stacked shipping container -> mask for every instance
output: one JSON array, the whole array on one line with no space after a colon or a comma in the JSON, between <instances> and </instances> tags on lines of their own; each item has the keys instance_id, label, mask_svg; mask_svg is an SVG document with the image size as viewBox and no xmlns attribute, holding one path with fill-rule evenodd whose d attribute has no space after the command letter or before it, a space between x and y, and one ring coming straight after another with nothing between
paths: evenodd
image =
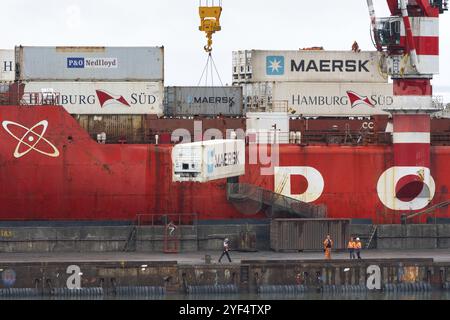
<instances>
[{"instance_id":1,"label":"stacked shipping container","mask_svg":"<svg viewBox=\"0 0 450 320\"><path fill-rule=\"evenodd\" d=\"M100 135L105 142L126 142L141 143L145 141L146 133L144 117L150 116L157 117L163 115L164 83L164 47L24 47L20 46L15 48L16 62L16 79L25 85L25 92L22 98L22 103L33 105L40 104L62 105L69 113L73 115L84 129L95 139Z\"/></svg>"},{"instance_id":2,"label":"stacked shipping container","mask_svg":"<svg viewBox=\"0 0 450 320\"><path fill-rule=\"evenodd\" d=\"M26 83L24 101L33 104L41 103L62 105L70 114L151 114L162 115L163 111L164 52L163 48L155 47L16 47L16 80Z\"/></svg>"},{"instance_id":3,"label":"stacked shipping container","mask_svg":"<svg viewBox=\"0 0 450 320\"><path fill-rule=\"evenodd\" d=\"M380 57L377 52L312 51L307 50L291 51L267 51L254 50L233 52L233 84L242 86L244 93L244 104L248 111L285 111L298 116L329 116L336 117L354 115L366 116L387 114L382 108L389 107L393 103L392 94L392 85L388 84L388 78L381 73L379 66Z\"/></svg>"},{"instance_id":4,"label":"stacked shipping container","mask_svg":"<svg viewBox=\"0 0 450 320\"><path fill-rule=\"evenodd\" d=\"M206 116L221 116L234 117L243 115L243 96L241 87L238 86L234 87L169 87L165 88L164 110L164 114L168 116L193 116L197 115Z\"/></svg>"},{"instance_id":5,"label":"stacked shipping container","mask_svg":"<svg viewBox=\"0 0 450 320\"><path fill-rule=\"evenodd\" d=\"M9 93L11 85L14 80L14 50L4 50L0 49L0 104L10 104L10 95Z\"/></svg>"},{"instance_id":6,"label":"stacked shipping container","mask_svg":"<svg viewBox=\"0 0 450 320\"><path fill-rule=\"evenodd\" d=\"M15 68L14 57L14 51L12 50L6 50L0 49L0 83L10 83L14 81L15 74L14 73Z\"/></svg>"}]
</instances>

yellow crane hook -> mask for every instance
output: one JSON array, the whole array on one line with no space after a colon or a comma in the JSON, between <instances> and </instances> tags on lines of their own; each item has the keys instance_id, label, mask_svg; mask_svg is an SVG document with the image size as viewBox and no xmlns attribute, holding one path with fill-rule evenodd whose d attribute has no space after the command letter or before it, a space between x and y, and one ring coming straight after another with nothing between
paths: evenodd
<instances>
[{"instance_id":1,"label":"yellow crane hook","mask_svg":"<svg viewBox=\"0 0 450 320\"><path fill-rule=\"evenodd\" d=\"M211 2L212 5L209 5L209 1L207 0L206 1L205 5L202 5L202 1L200 0L199 13L201 21L201 26L200 24L199 30L206 33L207 41L207 45L203 48L207 52L212 52L212 36L216 31L221 31L220 20L221 15L222 11L222 4L220 0L218 2L219 6L215 5L215 1L213 0Z\"/></svg>"}]
</instances>

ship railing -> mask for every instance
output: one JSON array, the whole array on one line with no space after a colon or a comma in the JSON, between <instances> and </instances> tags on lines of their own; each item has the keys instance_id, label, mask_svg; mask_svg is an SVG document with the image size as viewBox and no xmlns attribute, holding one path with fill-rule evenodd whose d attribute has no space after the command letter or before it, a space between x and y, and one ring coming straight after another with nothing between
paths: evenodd
<instances>
[{"instance_id":1,"label":"ship railing","mask_svg":"<svg viewBox=\"0 0 450 320\"><path fill-rule=\"evenodd\" d=\"M245 104L247 112L267 112L271 113L275 112L280 113L286 113L290 112L288 104L289 104L287 100L272 100L264 96L256 99L251 99L250 101L246 101Z\"/></svg>"},{"instance_id":2,"label":"ship railing","mask_svg":"<svg viewBox=\"0 0 450 320\"><path fill-rule=\"evenodd\" d=\"M184 241L190 241L195 243L197 251L199 246L198 221L198 213L186 214L169 214L137 214L134 227L130 233L130 238L135 238L129 240L125 248L126 249L130 246L129 243L134 242L139 242L141 246L145 246L153 251L162 250L167 253L178 253L181 249L181 243ZM170 245L176 245L174 252Z\"/></svg>"},{"instance_id":3,"label":"ship railing","mask_svg":"<svg viewBox=\"0 0 450 320\"><path fill-rule=\"evenodd\" d=\"M345 132L321 131L308 131L298 134L300 132L263 131L265 132L249 132L245 138L247 144L254 144L267 145L280 144L284 145L288 144L295 145L373 145L375 144L386 145L392 144L392 134L383 132L373 132L363 133L359 131ZM158 139L158 144L162 145L169 144L174 144L170 132L164 133L147 133L140 131L130 131L123 134L104 132L106 134L101 137L103 132L100 130L93 132L87 129L93 141L105 144L156 144ZM445 134L441 137L434 135L441 141L448 141Z\"/></svg>"},{"instance_id":4,"label":"ship railing","mask_svg":"<svg viewBox=\"0 0 450 320\"><path fill-rule=\"evenodd\" d=\"M330 130L310 131L299 132L299 131L284 132L271 130L273 131L250 132L252 133L247 134L247 143L272 144L286 144L309 145L368 145L379 144L384 145L392 143L392 134L384 132L362 131L334 131Z\"/></svg>"},{"instance_id":5,"label":"ship railing","mask_svg":"<svg viewBox=\"0 0 450 320\"><path fill-rule=\"evenodd\" d=\"M442 132L438 133L432 133L431 136L431 144L435 146L449 146L450 144L450 132Z\"/></svg>"},{"instance_id":6,"label":"ship railing","mask_svg":"<svg viewBox=\"0 0 450 320\"><path fill-rule=\"evenodd\" d=\"M198 214L194 213L190 214L174 214L176 213L170 214L136 214L136 223L138 227L147 226L165 226L171 222L178 226L190 226L197 225L198 221Z\"/></svg>"}]
</instances>

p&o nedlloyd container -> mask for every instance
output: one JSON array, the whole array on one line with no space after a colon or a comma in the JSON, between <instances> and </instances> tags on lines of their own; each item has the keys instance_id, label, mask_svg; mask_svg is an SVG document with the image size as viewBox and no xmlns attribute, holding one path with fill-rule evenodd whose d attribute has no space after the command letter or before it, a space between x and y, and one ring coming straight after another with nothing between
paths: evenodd
<instances>
[{"instance_id":1,"label":"p&o nedlloyd container","mask_svg":"<svg viewBox=\"0 0 450 320\"><path fill-rule=\"evenodd\" d=\"M356 52L350 51L325 51L321 50L315 51L306 50L290 51L274 51L253 50L249 51L241 51L233 52L233 84L272 81L291 82L352 82L375 83L387 83L387 78L380 70L380 62L381 54L375 51Z\"/></svg>"},{"instance_id":2,"label":"p&o nedlloyd container","mask_svg":"<svg viewBox=\"0 0 450 320\"><path fill-rule=\"evenodd\" d=\"M243 96L242 87L237 86L235 87L166 87L164 104L165 108L165 114L171 116L190 116L194 115L211 116L223 115L224 116L243 116Z\"/></svg>"},{"instance_id":3,"label":"p&o nedlloyd container","mask_svg":"<svg viewBox=\"0 0 450 320\"><path fill-rule=\"evenodd\" d=\"M215 180L240 176L245 174L245 140L233 140L215 140L190 143L176 145L172 150L173 172L173 182L198 182L203 183Z\"/></svg>"},{"instance_id":4,"label":"p&o nedlloyd container","mask_svg":"<svg viewBox=\"0 0 450 320\"><path fill-rule=\"evenodd\" d=\"M0 49L0 83L6 83L13 82L15 78L15 69L14 54L14 50L8 50Z\"/></svg>"},{"instance_id":5,"label":"p&o nedlloyd container","mask_svg":"<svg viewBox=\"0 0 450 320\"><path fill-rule=\"evenodd\" d=\"M20 46L15 48L16 62L16 80L29 81L164 81L164 47L36 47Z\"/></svg>"},{"instance_id":6,"label":"p&o nedlloyd container","mask_svg":"<svg viewBox=\"0 0 450 320\"><path fill-rule=\"evenodd\" d=\"M58 82L39 82L31 81L25 83L25 93L22 100L31 105L38 104L44 104L61 105L71 114L91 114L95 115L112 114L120 115L143 114L151 114L159 116L163 114L163 101L164 87L162 81L154 82L66 82L62 81Z\"/></svg>"}]
</instances>

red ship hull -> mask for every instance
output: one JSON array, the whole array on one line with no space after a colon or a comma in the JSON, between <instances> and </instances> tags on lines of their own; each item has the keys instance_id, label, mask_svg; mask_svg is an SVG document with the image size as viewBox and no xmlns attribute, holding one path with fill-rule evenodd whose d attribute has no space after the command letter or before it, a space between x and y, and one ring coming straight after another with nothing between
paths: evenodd
<instances>
[{"instance_id":1,"label":"red ship hull","mask_svg":"<svg viewBox=\"0 0 450 320\"><path fill-rule=\"evenodd\" d=\"M197 214L200 220L259 219L266 217L265 212L243 212L227 200L227 181L222 180L206 184L172 182L172 172L171 145L102 145L94 141L62 107L33 107L5 106L0 109L0 204L0 220L31 221L41 220L52 221L99 221L134 220L138 214ZM375 223L399 223L402 212L390 209L384 204L377 186L382 175L394 165L393 146L316 146L280 145L280 168L313 167L320 175L323 182L323 190L313 203L326 205L328 218L370 219ZM429 206L449 200L450 166L450 147L431 147L431 170L435 183L435 193ZM260 164L247 164L245 176L240 178L240 182L256 185L276 192L280 188L276 184L274 175L262 175L261 170L264 166ZM303 194L309 184L294 174L290 178L290 194ZM435 211L434 216L441 218L450 218L449 208L443 208ZM424 222L426 217L420 217L416 222Z\"/></svg>"}]
</instances>

